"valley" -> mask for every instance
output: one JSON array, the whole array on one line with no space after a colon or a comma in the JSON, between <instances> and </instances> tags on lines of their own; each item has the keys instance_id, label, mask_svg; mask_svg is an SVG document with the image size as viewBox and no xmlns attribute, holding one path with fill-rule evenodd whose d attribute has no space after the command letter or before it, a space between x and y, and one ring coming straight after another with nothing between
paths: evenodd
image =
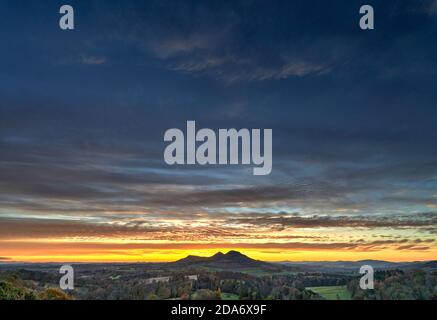
<instances>
[{"instance_id":1,"label":"valley","mask_svg":"<svg viewBox=\"0 0 437 320\"><path fill-rule=\"evenodd\" d=\"M230 251L226 254L219 252L210 257L188 256L178 261L166 263L130 263L72 264L75 276L75 290L63 292L58 289L60 265L55 263L37 264L0 264L0 299L16 295L23 298L37 299L47 295L57 299L63 298L85 300L266 300L339 300L362 299L432 299L437 297L437 261L421 262L397 263L383 261L293 262L272 263L253 259L237 251ZM373 265L375 269L375 290L361 290L359 286L359 269L362 264Z\"/></svg>"}]
</instances>

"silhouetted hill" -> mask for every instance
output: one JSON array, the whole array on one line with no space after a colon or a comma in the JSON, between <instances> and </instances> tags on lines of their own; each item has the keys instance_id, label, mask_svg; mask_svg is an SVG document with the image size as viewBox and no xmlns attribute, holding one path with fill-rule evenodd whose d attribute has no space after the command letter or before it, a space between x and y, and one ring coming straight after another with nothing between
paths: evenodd
<instances>
[{"instance_id":1,"label":"silhouetted hill","mask_svg":"<svg viewBox=\"0 0 437 320\"><path fill-rule=\"evenodd\" d=\"M230 251L226 254L221 253L223 252L219 252L214 255L210 257L188 256L184 258L173 263L173 265L180 267L202 267L216 269L232 270L245 269L255 269L270 270L272 271L281 269L276 265L269 263L253 259L237 251Z\"/></svg>"}]
</instances>

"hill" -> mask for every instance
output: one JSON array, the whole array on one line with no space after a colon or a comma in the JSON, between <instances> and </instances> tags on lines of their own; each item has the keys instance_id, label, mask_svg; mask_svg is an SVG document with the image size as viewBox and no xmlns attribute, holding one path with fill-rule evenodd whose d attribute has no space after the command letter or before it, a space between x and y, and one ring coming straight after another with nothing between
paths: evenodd
<instances>
[{"instance_id":1,"label":"hill","mask_svg":"<svg viewBox=\"0 0 437 320\"><path fill-rule=\"evenodd\" d=\"M376 260L364 260L360 261L339 261L299 262L281 262L282 265L304 272L325 272L329 273L340 272L355 272L360 269L361 266L366 265L370 265L376 270L380 270L399 269L403 270L420 269L427 271L431 271L437 269L437 261L415 262L392 262Z\"/></svg>"},{"instance_id":2,"label":"hill","mask_svg":"<svg viewBox=\"0 0 437 320\"><path fill-rule=\"evenodd\" d=\"M186 257L171 264L175 266L180 267L188 267L195 268L199 267L204 268L226 270L256 269L272 271L276 271L281 269L280 266L265 262L253 259L237 251L230 251L226 254L219 252L214 255L210 257L203 257L195 256L191 255Z\"/></svg>"}]
</instances>

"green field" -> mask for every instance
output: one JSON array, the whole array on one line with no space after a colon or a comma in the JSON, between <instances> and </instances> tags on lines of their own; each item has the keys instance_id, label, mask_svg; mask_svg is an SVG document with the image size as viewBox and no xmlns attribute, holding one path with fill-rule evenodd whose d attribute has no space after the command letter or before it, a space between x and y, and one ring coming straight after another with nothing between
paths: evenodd
<instances>
[{"instance_id":1,"label":"green field","mask_svg":"<svg viewBox=\"0 0 437 320\"><path fill-rule=\"evenodd\" d=\"M239 296L235 294L229 293L223 293L222 291L221 295L221 299L224 300L239 300Z\"/></svg>"},{"instance_id":2,"label":"green field","mask_svg":"<svg viewBox=\"0 0 437 320\"><path fill-rule=\"evenodd\" d=\"M350 300L351 296L346 287L347 286L327 286L323 287L308 287L307 289L311 290L316 293L317 293L323 297L328 300Z\"/></svg>"}]
</instances>

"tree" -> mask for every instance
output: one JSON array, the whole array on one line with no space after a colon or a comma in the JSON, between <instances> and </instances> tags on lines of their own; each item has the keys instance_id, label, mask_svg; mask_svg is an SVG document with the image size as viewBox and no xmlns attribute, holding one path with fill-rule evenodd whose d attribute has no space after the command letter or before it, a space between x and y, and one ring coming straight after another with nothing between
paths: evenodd
<instances>
[{"instance_id":1,"label":"tree","mask_svg":"<svg viewBox=\"0 0 437 320\"><path fill-rule=\"evenodd\" d=\"M42 300L73 300L73 298L69 295L59 289L55 288L48 288L40 294L39 298Z\"/></svg>"}]
</instances>

